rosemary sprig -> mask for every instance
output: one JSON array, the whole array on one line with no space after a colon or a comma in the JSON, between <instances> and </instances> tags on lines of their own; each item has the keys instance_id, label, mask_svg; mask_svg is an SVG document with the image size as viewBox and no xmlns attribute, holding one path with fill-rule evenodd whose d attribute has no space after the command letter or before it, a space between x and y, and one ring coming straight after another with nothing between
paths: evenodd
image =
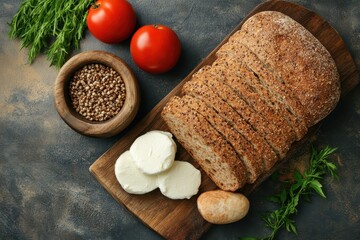
<instances>
[{"instance_id":1,"label":"rosemary sprig","mask_svg":"<svg viewBox=\"0 0 360 240\"><path fill-rule=\"evenodd\" d=\"M337 149L335 148L326 147L319 152L314 149L312 151L309 169L302 174L295 170L294 174L295 182L289 186L285 187L278 193L270 197L269 200L279 205L279 208L271 212L267 212L263 217L267 227L271 229L271 233L266 237L260 239L269 240L274 240L278 231L284 228L289 232L297 234L297 229L295 225L295 221L291 218L292 215L297 213L297 207L302 196L303 197L307 197L314 192L326 199L326 197L323 191L321 181L328 172L333 178L337 178L337 168L335 164L328 160L328 157ZM251 238L247 237L245 238L241 238L241 240L255 240L259 238Z\"/></svg>"},{"instance_id":2,"label":"rosemary sprig","mask_svg":"<svg viewBox=\"0 0 360 240\"><path fill-rule=\"evenodd\" d=\"M22 48L29 48L28 57L28 62L31 64L39 53L45 52L49 61L59 69L64 63L69 53L74 49L79 48L80 42L83 36L86 25L87 10L94 0L59 0L55 1L49 0L23 0L17 12L14 16L10 24L9 38L20 38Z\"/></svg>"}]
</instances>

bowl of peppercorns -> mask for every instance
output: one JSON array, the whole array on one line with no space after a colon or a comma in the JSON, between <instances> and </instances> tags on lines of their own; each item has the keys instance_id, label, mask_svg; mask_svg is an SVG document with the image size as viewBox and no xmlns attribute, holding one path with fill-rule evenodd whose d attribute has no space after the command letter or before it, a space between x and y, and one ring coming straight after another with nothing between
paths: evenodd
<instances>
[{"instance_id":1,"label":"bowl of peppercorns","mask_svg":"<svg viewBox=\"0 0 360 240\"><path fill-rule=\"evenodd\" d=\"M120 58L110 53L103 51L88 51L77 54L67 61L60 70L56 79L53 91L55 106L62 119L72 128L78 132L85 135L99 137L110 137L119 133L127 127L135 117L139 108L140 100L140 93L137 81L132 71L126 63Z\"/></svg>"}]
</instances>

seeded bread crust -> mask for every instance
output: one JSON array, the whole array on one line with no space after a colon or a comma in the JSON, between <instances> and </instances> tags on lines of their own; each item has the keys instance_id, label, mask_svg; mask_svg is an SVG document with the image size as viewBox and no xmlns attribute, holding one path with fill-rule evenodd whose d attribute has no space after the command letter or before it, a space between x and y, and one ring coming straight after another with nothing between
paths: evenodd
<instances>
[{"instance_id":1,"label":"seeded bread crust","mask_svg":"<svg viewBox=\"0 0 360 240\"><path fill-rule=\"evenodd\" d=\"M304 136L307 131L306 123L301 118L297 117L290 112L287 105L283 102L278 100L270 90L264 86L255 74L247 66L243 59L230 56L220 56L213 64L212 71L217 72L225 76L230 76L224 78L228 83L231 86L237 91L245 90L245 98L252 100L254 99L261 103L256 105L259 106L262 104L267 105L267 111L274 112L281 120L275 122L286 128L289 126L295 134L296 140L300 140ZM266 111L262 114L267 115Z\"/></svg>"},{"instance_id":2,"label":"seeded bread crust","mask_svg":"<svg viewBox=\"0 0 360 240\"><path fill-rule=\"evenodd\" d=\"M269 93L272 93L274 98L279 102L292 114L295 119L297 128L296 131L298 140L307 132L307 128L308 124L311 120L307 116L305 108L301 104L298 98L293 94L284 86L283 81L275 76L273 70L268 66L263 64L263 62L248 48L244 45L238 42L232 42L232 41L225 44L221 47L217 53L219 61L223 58L227 58L231 59L228 64L231 64L233 62L242 64L247 67L252 74L256 76L256 80L258 80L260 86L268 90Z\"/></svg>"},{"instance_id":3,"label":"seeded bread crust","mask_svg":"<svg viewBox=\"0 0 360 240\"><path fill-rule=\"evenodd\" d=\"M290 89L293 94L296 94L300 101L307 111L310 121L308 127L314 125L330 113L335 107L340 97L340 84L339 75L335 63L330 54L322 44L307 30L300 24L289 17L281 13L272 11L265 11L254 15L243 24L241 31L245 33L236 39L247 46L263 61L272 66L276 73L284 80L286 87ZM233 38L238 37L235 33Z\"/></svg>"},{"instance_id":4,"label":"seeded bread crust","mask_svg":"<svg viewBox=\"0 0 360 240\"><path fill-rule=\"evenodd\" d=\"M193 75L192 81L196 81L197 79L204 82L207 87L211 88L212 91L216 92L219 98L216 98L217 104L207 104L207 106L212 108L216 112L232 126L250 142L254 147L257 152L262 155L265 168L266 171L270 170L275 163L278 159L276 152L272 149L270 145L264 137L251 126L248 121L245 120L242 115L236 112L229 104L227 100L229 98L232 96L237 99L237 97L231 88L228 85L217 79L221 76L213 75L208 71L212 68L208 65L203 67L200 71ZM221 88L221 91L215 91ZM222 104L223 100L226 104ZM246 105L245 101L243 105ZM245 111L241 113L244 114ZM238 99L239 101L242 99Z\"/></svg>"},{"instance_id":5,"label":"seeded bread crust","mask_svg":"<svg viewBox=\"0 0 360 240\"><path fill-rule=\"evenodd\" d=\"M188 106L204 117L218 132L222 134L227 141L231 144L244 164L248 172L248 183L253 183L264 171L264 167L261 154L255 151L253 146L238 132L226 121L218 115L218 113L211 108L206 105L202 100L186 95L181 98L183 104Z\"/></svg>"},{"instance_id":6,"label":"seeded bread crust","mask_svg":"<svg viewBox=\"0 0 360 240\"><path fill-rule=\"evenodd\" d=\"M163 109L161 115L165 122L177 139L197 162L218 187L224 190L230 191L234 191L242 187L247 181L247 172L241 160L239 160L235 151L231 145L225 140L223 136L216 131L206 120L205 118L189 107L182 104L179 97L175 96L169 100Z\"/></svg>"},{"instance_id":7,"label":"seeded bread crust","mask_svg":"<svg viewBox=\"0 0 360 240\"><path fill-rule=\"evenodd\" d=\"M200 81L196 79L193 79L185 83L182 89L182 93L185 94L202 99L208 105L214 107L216 111L225 115L226 116L233 114L232 109L246 120L260 135L264 137L273 148L280 158L284 158L289 148L289 143L286 142L283 135L279 134L276 130L277 127L270 121L252 109L247 103L237 96L235 92L226 85L221 88L213 89L211 87L207 86L205 81ZM224 100L219 96L221 95L224 99Z\"/></svg>"}]
</instances>

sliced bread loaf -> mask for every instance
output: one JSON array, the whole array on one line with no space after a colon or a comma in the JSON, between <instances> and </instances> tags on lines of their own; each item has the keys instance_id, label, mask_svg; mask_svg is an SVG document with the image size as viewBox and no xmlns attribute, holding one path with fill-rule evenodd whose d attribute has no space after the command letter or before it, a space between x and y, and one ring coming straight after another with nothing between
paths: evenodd
<instances>
[{"instance_id":1,"label":"sliced bread loaf","mask_svg":"<svg viewBox=\"0 0 360 240\"><path fill-rule=\"evenodd\" d=\"M243 24L242 29L234 33L224 45L216 53L217 58L212 65L204 67L192 76L191 80L184 84L182 90L183 97L172 97L162 112L162 116L172 133L215 183L222 189L234 191L248 183L253 183L262 173L270 170L278 160L283 159L294 141L301 139L310 127L318 122L332 111L340 98L340 83L336 65L324 46L302 26L282 13L274 12L260 12L251 17Z\"/></svg>"}]
</instances>

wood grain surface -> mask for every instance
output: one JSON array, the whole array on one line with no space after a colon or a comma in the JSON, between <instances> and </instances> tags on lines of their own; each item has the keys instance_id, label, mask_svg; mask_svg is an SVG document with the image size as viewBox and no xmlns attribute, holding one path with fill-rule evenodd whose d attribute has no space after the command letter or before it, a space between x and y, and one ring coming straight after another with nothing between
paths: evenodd
<instances>
[{"instance_id":1,"label":"wood grain surface","mask_svg":"<svg viewBox=\"0 0 360 240\"><path fill-rule=\"evenodd\" d=\"M91 165L90 170L103 187L121 204L130 211L148 226L166 239L197 239L210 227L209 223L202 219L198 212L196 205L197 196L192 197L190 200L171 200L162 196L159 190L143 195L135 195L127 194L121 187L117 181L114 172L114 166L115 162L121 153L128 150L133 141L140 135L154 129L168 130L160 115L161 110L170 97L175 95L179 95L183 84L190 79L193 73L203 66L212 63L215 59L215 53L220 46L224 44L232 33L240 29L243 22L248 18L258 12L266 10L279 11L289 16L300 23L306 28L328 49L335 61L340 75L341 80L342 96L346 94L358 84L359 80L359 76L354 62L342 39L334 29L323 19L315 13L306 9L301 6L283 1L270 1L258 5L203 61L177 86L149 112L150 113L132 129L130 130L128 134L118 141L113 146ZM292 147L285 161L290 158L303 143L306 142L313 133L319 126L319 124L310 130L308 135L300 142L295 143ZM215 189L216 187L212 181L202 172L202 183L200 189L200 193L207 190ZM189 161L197 167L198 166L178 143L177 159ZM265 179L269 176L263 176L263 177L253 185L245 187L242 191L246 194L250 194L253 189ZM279 166L277 164L273 170Z\"/></svg>"}]
</instances>

